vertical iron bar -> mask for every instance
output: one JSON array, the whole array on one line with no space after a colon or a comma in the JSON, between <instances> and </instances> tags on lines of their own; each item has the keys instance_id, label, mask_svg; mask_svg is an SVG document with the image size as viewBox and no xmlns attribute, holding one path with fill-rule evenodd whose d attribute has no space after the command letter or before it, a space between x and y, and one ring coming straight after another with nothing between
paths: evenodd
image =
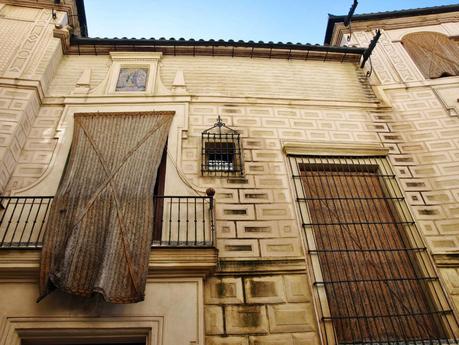
<instances>
[{"instance_id":1,"label":"vertical iron bar","mask_svg":"<svg viewBox=\"0 0 459 345\"><path fill-rule=\"evenodd\" d=\"M205 218L205 198L202 198L202 218L203 234L203 243L205 243L206 237Z\"/></svg>"},{"instance_id":2,"label":"vertical iron bar","mask_svg":"<svg viewBox=\"0 0 459 345\"><path fill-rule=\"evenodd\" d=\"M195 232L194 236L195 242L195 246L197 243L197 200L198 199L194 198L194 226Z\"/></svg>"},{"instance_id":3,"label":"vertical iron bar","mask_svg":"<svg viewBox=\"0 0 459 345\"><path fill-rule=\"evenodd\" d=\"M24 206L20 207L19 216L15 226L14 229L10 244L10 248L13 245L14 241L14 240L19 223L22 216L23 210L24 210ZM20 199L17 199L16 205L18 204ZM10 218L10 223L12 218L14 214L14 212Z\"/></svg>"},{"instance_id":4,"label":"vertical iron bar","mask_svg":"<svg viewBox=\"0 0 459 345\"><path fill-rule=\"evenodd\" d=\"M189 235L189 198L186 198L186 245L188 245Z\"/></svg>"},{"instance_id":5,"label":"vertical iron bar","mask_svg":"<svg viewBox=\"0 0 459 345\"><path fill-rule=\"evenodd\" d=\"M10 197L9 199L8 197L6 206L4 208L4 212L0 220L0 229L2 228L3 222L4 219L7 213L8 208L10 204L11 200ZM7 226L5 229L5 232L0 243L0 247L4 247L3 246L7 233ZM0 198L1 202L3 202L3 199L5 198Z\"/></svg>"},{"instance_id":6,"label":"vertical iron bar","mask_svg":"<svg viewBox=\"0 0 459 345\"><path fill-rule=\"evenodd\" d=\"M40 212L41 207L43 200L43 198L40 198L39 201L38 207L32 225L28 240L26 246L28 247L30 244L31 239L34 232L38 216ZM38 237L37 240L38 242Z\"/></svg>"},{"instance_id":7,"label":"vertical iron bar","mask_svg":"<svg viewBox=\"0 0 459 345\"><path fill-rule=\"evenodd\" d=\"M27 226L29 221L29 219L33 206L35 202L35 197L32 197L32 201L31 205L24 222L24 226L23 226L19 240L19 245L23 244L22 243L22 239L26 230L27 230ZM27 200L28 202L29 198L25 198L24 201L24 205L28 205ZM33 228L31 229L30 230L31 233Z\"/></svg>"},{"instance_id":8,"label":"vertical iron bar","mask_svg":"<svg viewBox=\"0 0 459 345\"><path fill-rule=\"evenodd\" d=\"M177 244L180 245L180 229L181 231L180 222L181 202L181 198L178 198L178 216L177 233Z\"/></svg>"},{"instance_id":9,"label":"vertical iron bar","mask_svg":"<svg viewBox=\"0 0 459 345\"><path fill-rule=\"evenodd\" d=\"M171 243L172 237L172 217L173 213L172 211L173 203L173 199L172 197L167 199L169 199L169 206L170 204L169 211L169 228L168 245L172 244Z\"/></svg>"},{"instance_id":10,"label":"vertical iron bar","mask_svg":"<svg viewBox=\"0 0 459 345\"><path fill-rule=\"evenodd\" d=\"M37 247L43 230L47 221L49 209L49 207L52 201L51 200L53 199L48 199L48 201L46 204L46 208L44 216L42 221L41 222L39 233L37 239L36 245ZM43 238L45 234L43 232Z\"/></svg>"}]
</instances>

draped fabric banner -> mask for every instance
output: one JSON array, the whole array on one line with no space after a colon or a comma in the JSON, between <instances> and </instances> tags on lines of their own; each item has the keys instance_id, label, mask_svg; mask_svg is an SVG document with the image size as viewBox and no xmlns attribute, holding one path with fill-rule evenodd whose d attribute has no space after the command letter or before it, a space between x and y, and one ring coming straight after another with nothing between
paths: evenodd
<instances>
[{"instance_id":1,"label":"draped fabric banner","mask_svg":"<svg viewBox=\"0 0 459 345\"><path fill-rule=\"evenodd\" d=\"M72 146L68 162L50 211L42 253L40 276L40 300L56 288L71 294L89 297L99 292L108 303L135 303L143 300L147 274L153 224L153 193L157 172L168 135L174 112L150 112L146 113L112 114L96 113L75 115L75 122Z\"/></svg>"}]
</instances>

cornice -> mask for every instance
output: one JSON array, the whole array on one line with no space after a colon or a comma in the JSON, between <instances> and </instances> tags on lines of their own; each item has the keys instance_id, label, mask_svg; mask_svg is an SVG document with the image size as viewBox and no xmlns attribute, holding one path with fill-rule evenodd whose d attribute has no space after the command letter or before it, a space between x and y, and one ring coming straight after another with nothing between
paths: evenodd
<instances>
[{"instance_id":1,"label":"cornice","mask_svg":"<svg viewBox=\"0 0 459 345\"><path fill-rule=\"evenodd\" d=\"M182 56L224 56L252 58L263 58L297 60L313 60L346 62L355 64L359 62L364 49L356 47L326 46L312 44L267 42L210 40L161 39L111 38L89 38L72 35L69 42L62 36L55 35L61 39L64 54L77 55L106 55L114 51L129 52L159 52L165 55Z\"/></svg>"},{"instance_id":2,"label":"cornice","mask_svg":"<svg viewBox=\"0 0 459 345\"><path fill-rule=\"evenodd\" d=\"M283 145L283 150L286 155L313 155L336 156L387 156L390 150L377 144L361 144L339 143L316 143L294 142L285 142Z\"/></svg>"},{"instance_id":3,"label":"cornice","mask_svg":"<svg viewBox=\"0 0 459 345\"><path fill-rule=\"evenodd\" d=\"M219 260L217 275L253 275L267 274L300 273L298 272L306 273L306 262L304 258L286 258L284 259L259 259L245 260L225 259Z\"/></svg>"},{"instance_id":4,"label":"cornice","mask_svg":"<svg viewBox=\"0 0 459 345\"><path fill-rule=\"evenodd\" d=\"M205 277L217 268L218 251L214 248L203 247L199 248L167 248L156 247L151 250L149 258L149 268L148 277ZM37 281L39 272L41 249L15 249L17 250L0 249L0 281Z\"/></svg>"},{"instance_id":5,"label":"cornice","mask_svg":"<svg viewBox=\"0 0 459 345\"><path fill-rule=\"evenodd\" d=\"M382 19L362 20L354 19L352 22L352 32L365 31L367 32L378 29L386 30L392 30L412 28L423 26L427 26L436 25L454 22L459 22L458 12L448 12L450 13L435 14L420 16L407 17L387 19ZM335 22L332 30L332 34L330 38L330 44L339 44L341 41L343 36L350 33L349 27L345 27L343 22Z\"/></svg>"},{"instance_id":6,"label":"cornice","mask_svg":"<svg viewBox=\"0 0 459 345\"><path fill-rule=\"evenodd\" d=\"M459 268L459 253L446 253L444 254L432 254L432 256L437 267L442 268Z\"/></svg>"},{"instance_id":7,"label":"cornice","mask_svg":"<svg viewBox=\"0 0 459 345\"><path fill-rule=\"evenodd\" d=\"M41 82L37 80L31 80L15 78L8 78L0 77L0 87L3 87L14 88L32 90L36 92L40 100L43 101L45 97L45 95L43 87Z\"/></svg>"}]
</instances>

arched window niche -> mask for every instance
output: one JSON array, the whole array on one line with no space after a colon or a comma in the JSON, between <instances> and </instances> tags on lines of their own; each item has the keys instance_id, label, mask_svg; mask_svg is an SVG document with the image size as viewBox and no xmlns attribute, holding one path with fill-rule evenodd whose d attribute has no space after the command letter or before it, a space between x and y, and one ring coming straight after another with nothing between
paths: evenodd
<instances>
[{"instance_id":1,"label":"arched window niche","mask_svg":"<svg viewBox=\"0 0 459 345\"><path fill-rule=\"evenodd\" d=\"M405 35L401 41L410 56L416 64L423 75L427 79L439 78L459 75L459 44L442 34L433 32L417 32Z\"/></svg>"}]
</instances>

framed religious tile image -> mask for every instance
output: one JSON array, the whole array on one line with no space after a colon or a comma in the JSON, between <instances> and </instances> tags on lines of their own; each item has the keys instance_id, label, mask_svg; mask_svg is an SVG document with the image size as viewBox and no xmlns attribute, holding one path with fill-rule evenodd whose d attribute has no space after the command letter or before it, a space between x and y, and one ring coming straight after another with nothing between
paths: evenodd
<instances>
[{"instance_id":1,"label":"framed religious tile image","mask_svg":"<svg viewBox=\"0 0 459 345\"><path fill-rule=\"evenodd\" d=\"M148 72L148 68L125 68L121 67L116 86L116 91L122 91L126 92L135 91L145 91L146 87Z\"/></svg>"}]
</instances>

